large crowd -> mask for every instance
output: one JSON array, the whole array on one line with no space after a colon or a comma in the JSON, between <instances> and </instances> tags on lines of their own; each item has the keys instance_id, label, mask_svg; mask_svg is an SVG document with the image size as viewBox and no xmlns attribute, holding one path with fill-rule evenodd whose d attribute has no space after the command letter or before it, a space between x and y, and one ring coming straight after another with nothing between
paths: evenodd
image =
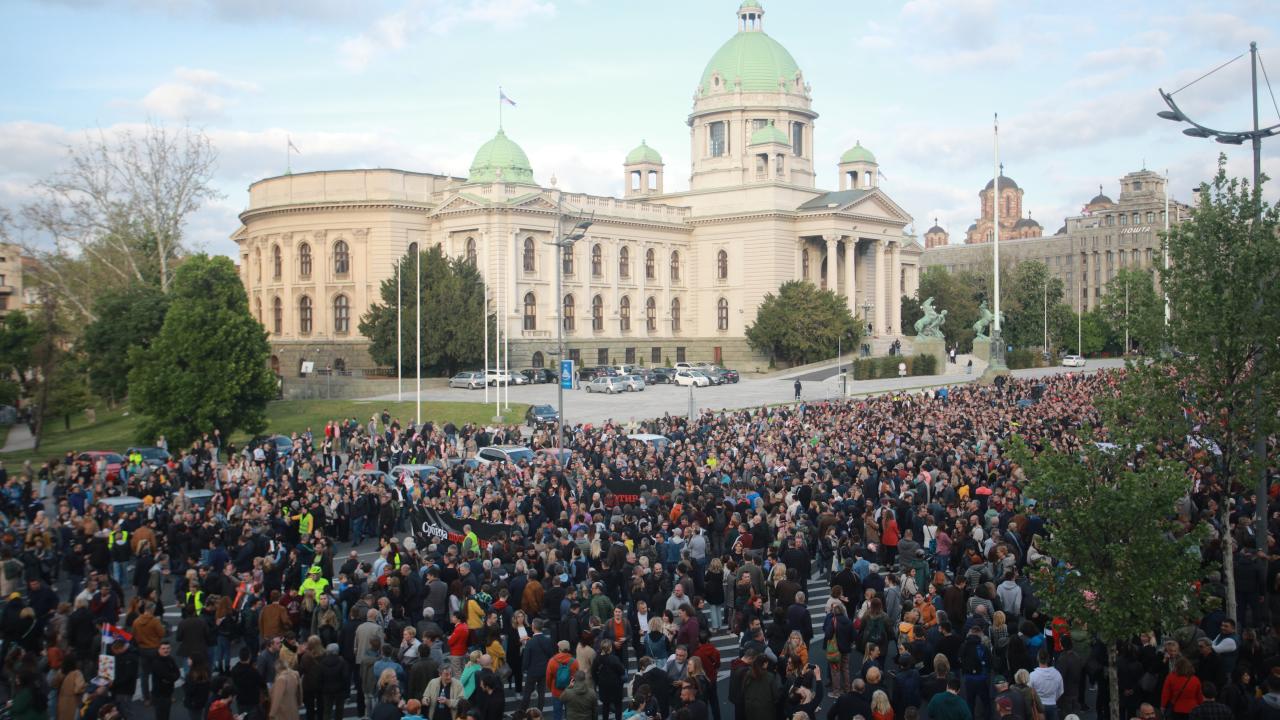
<instances>
[{"instance_id":1,"label":"large crowd","mask_svg":"<svg viewBox=\"0 0 1280 720\"><path fill-rule=\"evenodd\" d=\"M269 441L236 448L215 434L178 450L159 468L134 455L116 472L74 456L2 471L4 526L0 546L4 683L11 717L98 720L115 718L456 720L519 717L709 720L980 718L1063 720L1109 704L1108 647L1071 629L1077 619L1048 616L1028 577L1030 567L1056 561L1040 550L1048 529L1001 442L1016 431L1034 448L1075 449L1083 426L1099 426L1092 399L1115 388L1115 374L1074 375L787 406L571 428L568 456L544 452L518 464L460 462L485 446L512 443L551 447L555 435L518 428L406 424L385 413L294 434L290 450ZM1256 545L1250 496L1238 495L1231 527L1217 527L1214 509L1227 498L1202 451L1186 447L1188 472L1198 479L1185 510L1191 520L1216 526L1204 546L1203 610L1159 628L1136 628L1116 662L1124 717L1280 718L1280 643L1276 553ZM1217 570L1223 533L1235 536L1238 618L1224 616L1225 591ZM415 519L423 508L447 519L454 533L425 533ZM441 472L384 477L401 464L435 464ZM141 507L114 514L105 499L126 495L143 499ZM663 435L667 443L632 440L635 432ZM624 498L610 491L623 486L640 489Z\"/></svg>"}]
</instances>

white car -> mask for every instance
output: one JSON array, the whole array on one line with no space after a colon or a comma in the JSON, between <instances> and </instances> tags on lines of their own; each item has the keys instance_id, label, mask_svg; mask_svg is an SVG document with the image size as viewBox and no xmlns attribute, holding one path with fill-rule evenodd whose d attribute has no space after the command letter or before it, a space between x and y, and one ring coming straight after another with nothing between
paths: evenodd
<instances>
[{"instance_id":1,"label":"white car","mask_svg":"<svg viewBox=\"0 0 1280 720\"><path fill-rule=\"evenodd\" d=\"M522 460L530 463L535 457L533 451L526 447L515 445L504 445L479 448L475 460L482 465L493 463L516 463Z\"/></svg>"},{"instance_id":2,"label":"white car","mask_svg":"<svg viewBox=\"0 0 1280 720\"><path fill-rule=\"evenodd\" d=\"M1086 367L1086 360L1081 355L1070 354L1072 355L1067 355L1063 358L1061 363L1063 367Z\"/></svg>"},{"instance_id":3,"label":"white car","mask_svg":"<svg viewBox=\"0 0 1280 720\"><path fill-rule=\"evenodd\" d=\"M485 383L485 374L478 372L461 372L454 376L449 383L449 388L482 389Z\"/></svg>"},{"instance_id":4,"label":"white car","mask_svg":"<svg viewBox=\"0 0 1280 720\"><path fill-rule=\"evenodd\" d=\"M508 384L517 385L523 385L528 383L528 378L518 373L509 373L500 369L491 369L486 371L487 383L491 386L504 385Z\"/></svg>"},{"instance_id":5,"label":"white car","mask_svg":"<svg viewBox=\"0 0 1280 720\"><path fill-rule=\"evenodd\" d=\"M682 386L706 387L710 385L711 381L706 375L694 370L680 370L674 377L675 384Z\"/></svg>"},{"instance_id":6,"label":"white car","mask_svg":"<svg viewBox=\"0 0 1280 720\"><path fill-rule=\"evenodd\" d=\"M631 375L626 375L621 378L623 384L627 391L645 391L646 385L643 377L639 375L633 374Z\"/></svg>"},{"instance_id":7,"label":"white car","mask_svg":"<svg viewBox=\"0 0 1280 720\"><path fill-rule=\"evenodd\" d=\"M602 392L610 394L628 391L628 387L622 376L599 376L582 385L587 393Z\"/></svg>"}]
</instances>

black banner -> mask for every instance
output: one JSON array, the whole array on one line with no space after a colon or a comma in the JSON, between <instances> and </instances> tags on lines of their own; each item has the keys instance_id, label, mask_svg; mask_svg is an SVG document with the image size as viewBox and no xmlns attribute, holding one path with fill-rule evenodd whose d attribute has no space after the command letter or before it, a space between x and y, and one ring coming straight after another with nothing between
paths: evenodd
<instances>
[{"instance_id":1,"label":"black banner","mask_svg":"<svg viewBox=\"0 0 1280 720\"><path fill-rule=\"evenodd\" d=\"M461 544L464 537L464 526L469 525L483 547L510 532L510 526L473 520L460 519L440 513L434 509L418 506L410 509L410 519L413 525L413 534L422 548L429 544L445 541Z\"/></svg>"},{"instance_id":2,"label":"black banner","mask_svg":"<svg viewBox=\"0 0 1280 720\"><path fill-rule=\"evenodd\" d=\"M643 488L647 488L648 492L662 496L666 496L675 491L675 484L662 480L639 482L633 480L608 478L603 483L608 495L604 498L606 506L612 508L619 505L634 504L638 503Z\"/></svg>"}]
</instances>

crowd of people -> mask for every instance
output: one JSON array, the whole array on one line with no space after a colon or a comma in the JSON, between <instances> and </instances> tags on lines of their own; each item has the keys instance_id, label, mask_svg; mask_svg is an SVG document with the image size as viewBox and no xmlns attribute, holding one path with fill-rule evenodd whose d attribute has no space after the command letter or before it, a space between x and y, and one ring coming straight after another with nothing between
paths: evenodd
<instances>
[{"instance_id":1,"label":"crowd of people","mask_svg":"<svg viewBox=\"0 0 1280 720\"><path fill-rule=\"evenodd\" d=\"M134 456L118 471L68 458L3 472L5 525L0 550L4 674L14 719L107 720L111 718L461 720L524 717L706 720L992 718L1063 720L1109 704L1108 648L1070 628L1080 619L1049 616L1028 577L1030 567L1055 561L1040 550L1048 529L1001 442L1016 431L1034 448L1077 449L1077 429L1098 424L1092 399L1115 388L1115 374L1069 375L1030 381L735 411L571 428L566 455L545 452L518 463L466 463L480 447L510 443L552 446L546 431L403 423L386 413L294 434L289 449L267 440L236 448L215 435L203 438L157 468ZM1236 539L1235 577L1240 618L1225 617L1215 534L1203 546L1205 611L1135 632L1119 649L1120 704L1125 717L1280 718L1280 634L1276 632L1277 562L1248 524L1253 498L1239 496L1230 532ZM1213 507L1227 500L1208 463L1187 448L1188 471L1199 479L1186 510L1195 522L1216 523ZM415 520L420 509L449 520L449 536L426 532ZM115 513L103 499L127 495L143 499L137 508ZM389 475L401 464L434 464L438 471ZM637 431L668 437L656 444L628 438Z\"/></svg>"}]
</instances>

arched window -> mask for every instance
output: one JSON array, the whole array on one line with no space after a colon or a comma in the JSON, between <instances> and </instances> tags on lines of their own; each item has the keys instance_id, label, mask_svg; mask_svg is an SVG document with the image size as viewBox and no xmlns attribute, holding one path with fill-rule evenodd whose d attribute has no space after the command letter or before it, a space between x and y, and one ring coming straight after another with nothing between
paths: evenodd
<instances>
[{"instance_id":1,"label":"arched window","mask_svg":"<svg viewBox=\"0 0 1280 720\"><path fill-rule=\"evenodd\" d=\"M729 327L729 304L726 298L720 298L717 304L717 328L721 331L727 331Z\"/></svg>"},{"instance_id":2,"label":"arched window","mask_svg":"<svg viewBox=\"0 0 1280 720\"><path fill-rule=\"evenodd\" d=\"M524 305L523 326L524 330L536 330L536 319L537 305L535 296L531 291L524 296Z\"/></svg>"},{"instance_id":3,"label":"arched window","mask_svg":"<svg viewBox=\"0 0 1280 720\"><path fill-rule=\"evenodd\" d=\"M671 324L672 332L680 332L681 317L680 313L681 309L679 298L673 298L671 302Z\"/></svg>"},{"instance_id":4,"label":"arched window","mask_svg":"<svg viewBox=\"0 0 1280 720\"><path fill-rule=\"evenodd\" d=\"M645 274L647 280L656 280L655 258L656 256L654 249L647 249L645 256Z\"/></svg>"},{"instance_id":5,"label":"arched window","mask_svg":"<svg viewBox=\"0 0 1280 720\"><path fill-rule=\"evenodd\" d=\"M620 278L629 278L630 274L629 252L629 248L624 246L619 249L618 264Z\"/></svg>"},{"instance_id":6,"label":"arched window","mask_svg":"<svg viewBox=\"0 0 1280 720\"><path fill-rule=\"evenodd\" d=\"M263 322L263 307L261 298L255 298L255 317L261 325Z\"/></svg>"},{"instance_id":7,"label":"arched window","mask_svg":"<svg viewBox=\"0 0 1280 720\"><path fill-rule=\"evenodd\" d=\"M531 273L535 271L535 245L534 241L531 237L524 240L523 249L523 270L527 273Z\"/></svg>"},{"instance_id":8,"label":"arched window","mask_svg":"<svg viewBox=\"0 0 1280 720\"><path fill-rule=\"evenodd\" d=\"M574 332L575 322L575 302L572 295L565 295L563 302L563 327L565 332L570 333Z\"/></svg>"},{"instance_id":9,"label":"arched window","mask_svg":"<svg viewBox=\"0 0 1280 720\"><path fill-rule=\"evenodd\" d=\"M803 248L801 256L802 270L801 275L803 280L808 280L810 276L810 256L808 248Z\"/></svg>"},{"instance_id":10,"label":"arched window","mask_svg":"<svg viewBox=\"0 0 1280 720\"><path fill-rule=\"evenodd\" d=\"M540 351L535 351L531 358L531 368L540 369L544 367L545 362L543 353Z\"/></svg>"},{"instance_id":11,"label":"arched window","mask_svg":"<svg viewBox=\"0 0 1280 720\"><path fill-rule=\"evenodd\" d=\"M302 277L310 277L312 270L312 255L309 243L303 242L298 246L298 254L299 272Z\"/></svg>"},{"instance_id":12,"label":"arched window","mask_svg":"<svg viewBox=\"0 0 1280 720\"><path fill-rule=\"evenodd\" d=\"M572 276L574 273L574 255L573 246L562 248L562 269L564 275Z\"/></svg>"},{"instance_id":13,"label":"arched window","mask_svg":"<svg viewBox=\"0 0 1280 720\"><path fill-rule=\"evenodd\" d=\"M645 311L646 315L646 327L648 332L653 333L657 331L657 322L656 299L652 296L647 299Z\"/></svg>"},{"instance_id":14,"label":"arched window","mask_svg":"<svg viewBox=\"0 0 1280 720\"><path fill-rule=\"evenodd\" d=\"M591 255L591 269L593 277L601 277L603 270L603 254L601 245L597 244L592 246Z\"/></svg>"},{"instance_id":15,"label":"arched window","mask_svg":"<svg viewBox=\"0 0 1280 720\"><path fill-rule=\"evenodd\" d=\"M717 275L720 280L726 280L728 276L728 253L724 250L719 250L717 257Z\"/></svg>"},{"instance_id":16,"label":"arched window","mask_svg":"<svg viewBox=\"0 0 1280 720\"><path fill-rule=\"evenodd\" d=\"M670 275L672 281L680 281L680 257L678 251L672 251L670 259Z\"/></svg>"},{"instance_id":17,"label":"arched window","mask_svg":"<svg viewBox=\"0 0 1280 720\"><path fill-rule=\"evenodd\" d=\"M342 240L338 240L333 246L334 268L335 273L341 275L347 274L350 270L350 255L349 248L346 242Z\"/></svg>"},{"instance_id":18,"label":"arched window","mask_svg":"<svg viewBox=\"0 0 1280 720\"><path fill-rule=\"evenodd\" d=\"M261 248L255 248L254 255L255 260L256 278L259 283L262 279L262 269Z\"/></svg>"},{"instance_id":19,"label":"arched window","mask_svg":"<svg viewBox=\"0 0 1280 720\"><path fill-rule=\"evenodd\" d=\"M465 256L466 262L474 267L477 262L477 247L476 240L472 237L468 237L465 242Z\"/></svg>"},{"instance_id":20,"label":"arched window","mask_svg":"<svg viewBox=\"0 0 1280 720\"><path fill-rule=\"evenodd\" d=\"M278 280L282 278L283 270L282 250L278 244L272 246L272 256L273 278Z\"/></svg>"},{"instance_id":21,"label":"arched window","mask_svg":"<svg viewBox=\"0 0 1280 720\"><path fill-rule=\"evenodd\" d=\"M598 332L603 331L603 301L601 295L595 295L592 300L592 330Z\"/></svg>"},{"instance_id":22,"label":"arched window","mask_svg":"<svg viewBox=\"0 0 1280 720\"><path fill-rule=\"evenodd\" d=\"M335 358L332 364L332 368L335 372L340 373L346 373L346 366L344 358Z\"/></svg>"},{"instance_id":23,"label":"arched window","mask_svg":"<svg viewBox=\"0 0 1280 720\"><path fill-rule=\"evenodd\" d=\"M414 258L419 252L419 247L417 242L411 242L408 246L406 253L410 258Z\"/></svg>"},{"instance_id":24,"label":"arched window","mask_svg":"<svg viewBox=\"0 0 1280 720\"><path fill-rule=\"evenodd\" d=\"M333 299L334 322L334 331L338 334L345 334L349 332L350 322L350 303L348 297L343 294L339 294Z\"/></svg>"},{"instance_id":25,"label":"arched window","mask_svg":"<svg viewBox=\"0 0 1280 720\"><path fill-rule=\"evenodd\" d=\"M278 356L272 355L269 361L271 371L273 374L278 376L280 373L280 361Z\"/></svg>"},{"instance_id":26,"label":"arched window","mask_svg":"<svg viewBox=\"0 0 1280 720\"><path fill-rule=\"evenodd\" d=\"M275 335L281 335L283 330L283 300L279 297L273 298L273 331Z\"/></svg>"},{"instance_id":27,"label":"arched window","mask_svg":"<svg viewBox=\"0 0 1280 720\"><path fill-rule=\"evenodd\" d=\"M621 332L630 332L631 303L628 296L623 296L620 301L619 307L620 325Z\"/></svg>"},{"instance_id":28,"label":"arched window","mask_svg":"<svg viewBox=\"0 0 1280 720\"><path fill-rule=\"evenodd\" d=\"M301 335L308 335L312 332L313 314L312 302L310 297L306 296L302 296L299 300L299 330Z\"/></svg>"}]
</instances>

